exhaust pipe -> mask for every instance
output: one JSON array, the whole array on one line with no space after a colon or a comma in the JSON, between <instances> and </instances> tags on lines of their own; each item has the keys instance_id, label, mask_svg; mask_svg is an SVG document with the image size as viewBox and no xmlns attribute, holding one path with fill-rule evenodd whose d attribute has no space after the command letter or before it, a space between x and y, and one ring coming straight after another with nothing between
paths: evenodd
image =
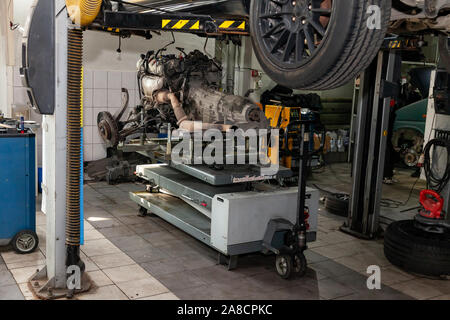
<instances>
[{"instance_id":1,"label":"exhaust pipe","mask_svg":"<svg viewBox=\"0 0 450 320\"><path fill-rule=\"evenodd\" d=\"M175 114L179 128L190 132L194 132L198 127L195 121L190 121L187 116L181 104L175 94L170 92L166 90L161 90L156 95L156 101L161 104L170 104ZM206 123L202 123L201 129L205 130L212 129L217 129L223 132L229 131L235 127L231 125L220 124Z\"/></svg>"}]
</instances>

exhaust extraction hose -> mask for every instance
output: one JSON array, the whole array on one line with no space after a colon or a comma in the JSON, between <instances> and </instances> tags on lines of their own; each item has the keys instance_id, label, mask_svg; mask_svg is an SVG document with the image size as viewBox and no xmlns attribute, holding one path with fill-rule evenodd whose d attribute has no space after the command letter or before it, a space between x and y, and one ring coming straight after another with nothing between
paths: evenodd
<instances>
[{"instance_id":1,"label":"exhaust extraction hose","mask_svg":"<svg viewBox=\"0 0 450 320\"><path fill-rule=\"evenodd\" d=\"M83 27L88 25L92 23L98 15L101 9L102 0L66 0L66 5L68 13L72 21L76 24Z\"/></svg>"},{"instance_id":2,"label":"exhaust extraction hose","mask_svg":"<svg viewBox=\"0 0 450 320\"><path fill-rule=\"evenodd\" d=\"M81 95L83 42L83 34L81 30L77 29L68 29L68 74L67 97L67 132L66 195L66 227L67 265L74 265L79 264L80 228L80 213L81 205L80 201L81 175Z\"/></svg>"}]
</instances>

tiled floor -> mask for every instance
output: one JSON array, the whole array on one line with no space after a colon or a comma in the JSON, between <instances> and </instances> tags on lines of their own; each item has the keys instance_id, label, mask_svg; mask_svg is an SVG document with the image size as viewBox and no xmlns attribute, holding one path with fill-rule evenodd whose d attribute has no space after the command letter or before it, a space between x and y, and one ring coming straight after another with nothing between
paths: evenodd
<instances>
[{"instance_id":1,"label":"tiled floor","mask_svg":"<svg viewBox=\"0 0 450 320\"><path fill-rule=\"evenodd\" d=\"M318 241L311 244L306 254L309 262L307 276L286 281L279 278L274 269L274 257L258 254L240 257L238 270L230 271L216 263L216 252L155 216L137 218L137 207L128 197L128 192L144 189L141 185L129 184L110 186L103 183L92 183L85 186L85 245L81 247L83 260L96 288L90 292L76 297L81 299L259 299L450 299L450 281L424 279L403 272L392 265L384 258L382 241L362 241L342 233L338 229L342 224L342 219L320 210ZM38 233L41 239L40 251L27 256L19 256L8 250L1 253L0 264L0 299L33 299L26 285L28 278L45 263L45 216L38 212ZM366 269L369 265L379 265L382 269L382 290L368 290Z\"/></svg>"}]
</instances>

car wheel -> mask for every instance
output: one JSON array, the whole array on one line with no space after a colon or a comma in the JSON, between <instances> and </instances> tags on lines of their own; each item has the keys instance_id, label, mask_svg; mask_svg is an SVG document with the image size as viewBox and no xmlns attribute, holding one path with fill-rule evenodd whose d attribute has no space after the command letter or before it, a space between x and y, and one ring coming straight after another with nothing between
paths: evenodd
<instances>
[{"instance_id":1,"label":"car wheel","mask_svg":"<svg viewBox=\"0 0 450 320\"><path fill-rule=\"evenodd\" d=\"M296 89L325 90L342 86L353 79L371 63L380 48L385 36L390 17L391 7L391 0L255 0L251 2L250 19L252 40L255 53L262 67L269 77L279 84Z\"/></svg>"}]
</instances>

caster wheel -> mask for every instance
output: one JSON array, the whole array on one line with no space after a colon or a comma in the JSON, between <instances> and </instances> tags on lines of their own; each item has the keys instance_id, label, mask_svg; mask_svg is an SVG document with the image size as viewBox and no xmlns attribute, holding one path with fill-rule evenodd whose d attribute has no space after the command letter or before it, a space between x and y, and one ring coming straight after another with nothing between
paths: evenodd
<instances>
[{"instance_id":1,"label":"caster wheel","mask_svg":"<svg viewBox=\"0 0 450 320\"><path fill-rule=\"evenodd\" d=\"M11 243L12 246L15 251L19 254L26 254L34 252L38 246L39 242L39 240L35 232L30 230L24 230L16 234Z\"/></svg>"},{"instance_id":2,"label":"caster wheel","mask_svg":"<svg viewBox=\"0 0 450 320\"><path fill-rule=\"evenodd\" d=\"M140 217L144 217L148 215L149 215L148 210L146 208L142 207L140 207L139 210L138 216Z\"/></svg>"},{"instance_id":3,"label":"caster wheel","mask_svg":"<svg viewBox=\"0 0 450 320\"><path fill-rule=\"evenodd\" d=\"M281 254L276 257L276 269L279 276L284 279L289 279L292 274L293 268L293 260L291 256L287 254Z\"/></svg>"},{"instance_id":4,"label":"caster wheel","mask_svg":"<svg viewBox=\"0 0 450 320\"><path fill-rule=\"evenodd\" d=\"M304 253L298 253L294 255L294 271L301 277L302 277L306 274L307 266L307 261L305 256Z\"/></svg>"}]
</instances>

